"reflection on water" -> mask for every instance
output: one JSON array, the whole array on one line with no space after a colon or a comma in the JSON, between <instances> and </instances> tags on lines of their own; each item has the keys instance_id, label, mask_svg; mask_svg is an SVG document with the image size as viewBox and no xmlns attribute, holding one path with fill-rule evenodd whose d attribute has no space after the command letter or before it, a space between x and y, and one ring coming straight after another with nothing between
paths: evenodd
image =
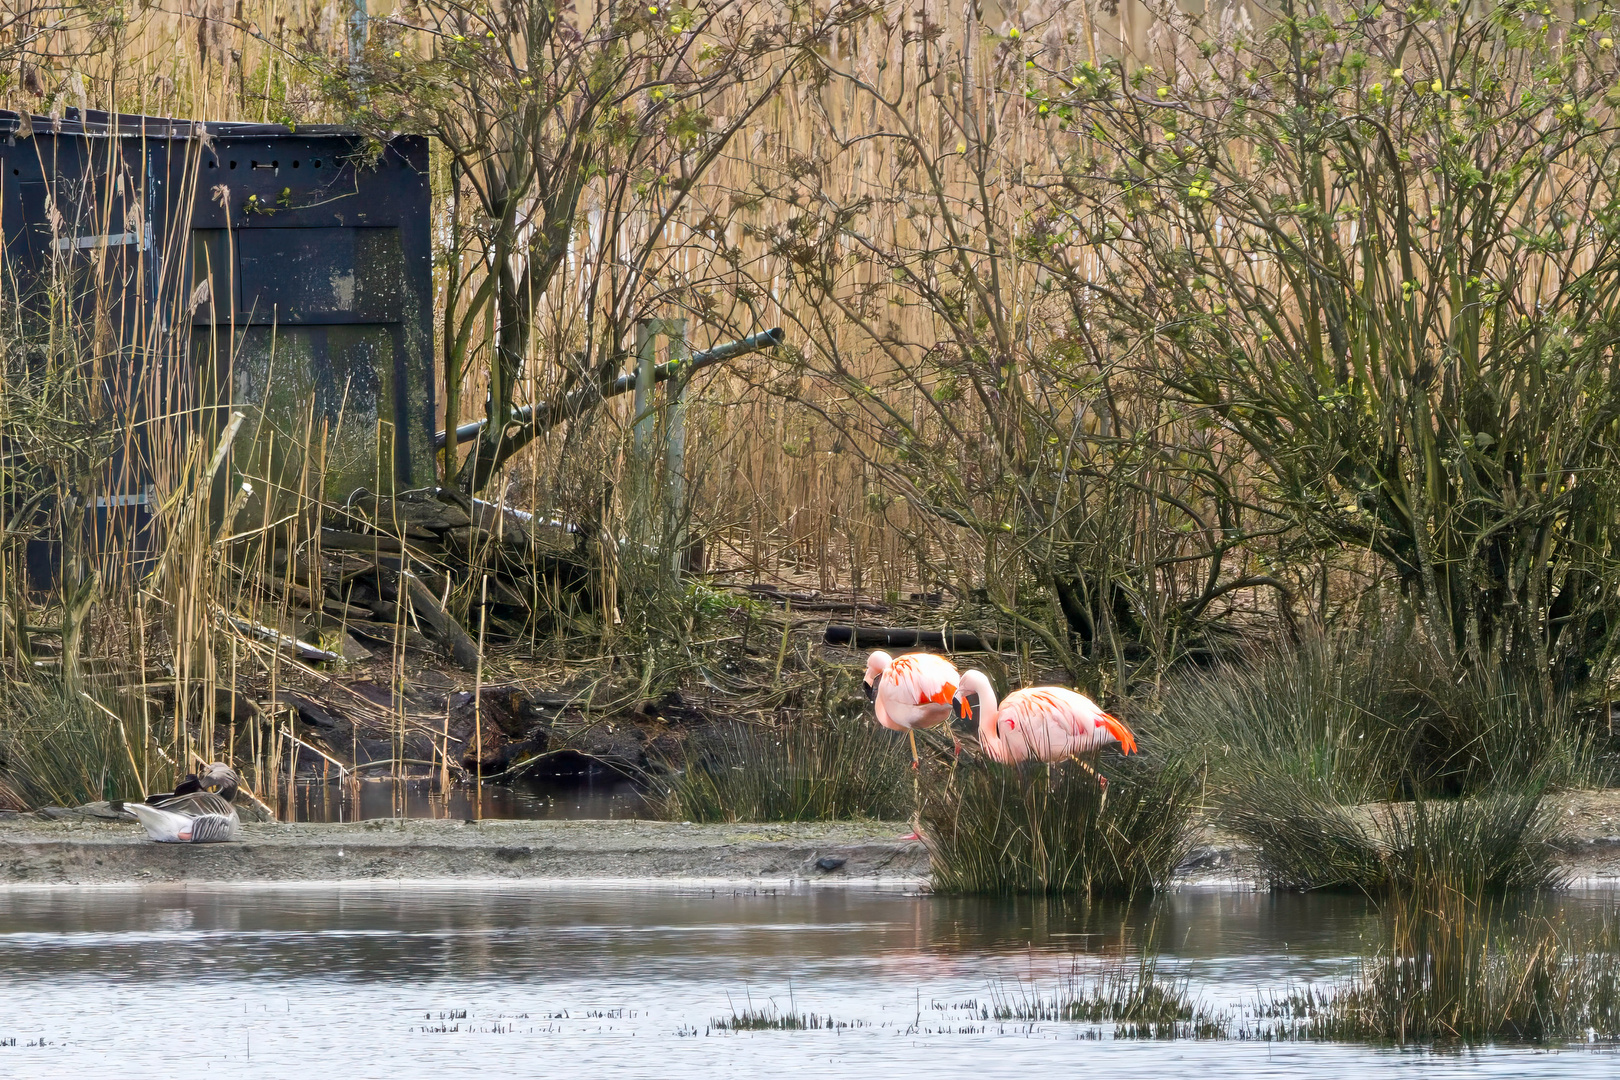
<instances>
[{"instance_id":1,"label":"reflection on water","mask_svg":"<svg viewBox=\"0 0 1620 1080\"><path fill-rule=\"evenodd\" d=\"M318 1067L346 1078L406 1074L516 1076L566 1070L569 1076L756 1076L768 1070L839 1077L898 1070L943 1075L1009 1075L1041 1069L1149 1076L1360 1076L1372 1067L1428 1077L1514 1075L1533 1063L1538 1075L1611 1075L1615 1060L1601 1051L1578 1049L1552 1056L1515 1048L1442 1056L1345 1046L1082 1041L1078 1024L986 1024L976 1011L994 987L1050 983L1069 968L1135 952L1149 935L1190 974L1208 1003L1251 1002L1258 991L1341 974L1373 928L1366 906L1352 898L1190 891L1137 907L937 898L872 889L704 890L655 887L351 888L20 890L0 893L0 1076L104 1075L170 1077L188 1061L246 1076L291 1076ZM708 1021L749 1003L818 1013L864 1026L834 1031L714 1033ZM1577 895L1562 903L1578 918L1613 903L1607 895Z\"/></svg>"},{"instance_id":2,"label":"reflection on water","mask_svg":"<svg viewBox=\"0 0 1620 1080\"><path fill-rule=\"evenodd\" d=\"M630 780L612 773L587 773L576 777L519 779L510 783L456 784L443 796L433 780L375 777L347 781L301 781L296 787L296 820L303 822L338 822L385 818L515 819L601 819L653 817L639 788ZM285 817L285 799L280 809Z\"/></svg>"}]
</instances>

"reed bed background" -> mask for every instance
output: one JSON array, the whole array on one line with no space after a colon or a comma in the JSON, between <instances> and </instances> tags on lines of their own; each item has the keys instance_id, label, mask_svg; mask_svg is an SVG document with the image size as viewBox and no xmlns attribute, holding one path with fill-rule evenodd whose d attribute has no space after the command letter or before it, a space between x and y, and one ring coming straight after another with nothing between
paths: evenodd
<instances>
[{"instance_id":1,"label":"reed bed background","mask_svg":"<svg viewBox=\"0 0 1620 1080\"><path fill-rule=\"evenodd\" d=\"M543 663L557 679L618 678L644 696L717 672L715 642L748 641L758 615L720 585L764 579L878 602L923 628L976 625L1011 646L987 663L1009 685L1055 676L1106 701L1141 700L1184 740L1165 754L1235 799L1281 778L1347 805L1382 799L1488 797L1499 785L1588 783L1618 622L1615 345L1611 18L1475 5L1369 12L1322 3L1291 24L1262 7L1063 3L1004 8L742 4L627 12L586 6L568 15L623 50L622 84L581 129L533 104L538 83L564 87L598 37L560 44L529 5L375 4L362 31L347 5L188 2L171 6L21 4L0 24L0 103L48 118L73 109L432 132L443 425L561 396L624 368L644 319L685 319L690 347L781 324L788 345L696 376L682 412L620 398L519 437L496 433L441 461L442 482L575 527L593 543L584 589L532 580L534 618L480 631L485 574L444 574L443 606L484 643L473 682ZM66 302L86 282L64 276L43 324L9 315L4 403L6 545L4 657L133 693L119 713L145 786L224 743L268 793L286 784L299 759L297 718L240 714L315 673L286 639L307 631L295 616L323 583L286 571L320 562L320 524L336 502L323 464L346 432L311 407L300 426L266 432L251 402L228 402L215 426L186 422L219 388L156 382L159 364L124 364L132 349L181 364L190 345L156 327ZM84 538L82 509L134 460L120 408L136 398L165 403L144 434L162 562L142 577L121 537ZM1373 672L1264 674L1321 627L1399 627ZM543 191L523 155L565 134L598 156L568 159L579 184ZM26 587L24 539L61 535L62 588L45 598ZM803 622L784 614L772 680L814 678ZM378 712L398 746L435 735L399 694ZM1216 760L1195 699L1212 700L1245 744ZM384 664L396 689L408 676L404 619ZM1517 184L1480 185L1479 160ZM252 438L224 440L233 407ZM1414 675L1402 650L1433 657Z\"/></svg>"},{"instance_id":2,"label":"reed bed background","mask_svg":"<svg viewBox=\"0 0 1620 1080\"><path fill-rule=\"evenodd\" d=\"M294 550L318 560L328 447L347 434L310 410L301 429L268 431L249 401L243 421L256 457L188 421L215 389L159 380L164 363L124 364L133 351L183 366L188 342L94 302L89 316L70 299L105 288L124 266L100 260L88 285L61 267L46 323L25 325L20 307L8 305L4 424L11 512L50 507L28 530L11 532L1 575L9 627L0 656L59 671L71 688L85 669L131 693L121 720L144 733L117 756L136 760L142 788L158 788L223 742L273 803L296 761L296 716L239 716L246 698L269 699L309 673L281 639L299 634L297 592L263 585ZM657 200L623 212L602 188L585 201L569 255L575 266L600 267L645 241L651 290L629 297L626 315L695 317L694 345L781 323L792 333L783 355L740 362L706 378L689 411L688 502L676 511L703 540L710 570L889 599L942 594L961 601L981 585L979 544L897 498L882 442L864 411L850 417L850 378L881 388L918 421L935 407L933 393L866 337L836 328L836 306L797 283L803 258L782 242L803 220L793 186L814 181L857 201L897 159L889 152L816 160L831 128L877 121L856 97L820 89L821 77L800 66L728 142L689 200L656 230ZM0 105L49 118L71 108L190 118L300 124L355 121L354 103L332 79L389 43L426 58L441 44L422 9L371 4L369 31L355 31L347 4L67 5L27 2L10 10L0 31ZM631 402L602 407L606 421L555 432L515 458L493 494L508 504L636 537L645 526L623 480L632 463ZM639 590L634 554L602 562L597 587L613 617L531 627L527 650L566 660L607 650L655 651L703 597L641 590L645 603L613 603ZM600 273L565 274L553 285L514 404L554 398L568 374L557 358L598 332L587 305ZM477 256L457 234L477 232L450 154L436 156L444 330L483 318L454 282L479 276ZM129 487L133 470L151 476L162 560L155 574L142 578L128 535L83 536L83 505ZM838 63L905 54L900 28L939 24L952 37L1004 30L1014 13L965 26L951 9L919 16L897 10L895 25L874 38L854 23L827 21L827 56ZM1145 43L1148 10L1130 5L1116 16L1065 10L1047 21L1053 60L1068 55L1082 20L1103 41ZM493 334L474 333L464 381L439 393L447 427L479 415ZM31 594L23 564L25 536L63 536L61 597ZM918 354L940 330L939 312L899 302L885 318ZM763 4L739 9L750 26L817 22L827 11ZM123 417L134 400L162 403L138 450ZM875 256L862 267L846 244L850 293L890 274ZM703 105L722 118L752 91L716 91ZM929 231L894 215L891 242L916 245ZM464 614L474 609L473 585L459 583L446 606ZM959 202L973 181L964 173L950 180ZM402 744L408 723L402 699L394 722ZM404 648L394 649L394 682L404 676ZM934 141L950 156L944 128Z\"/></svg>"},{"instance_id":3,"label":"reed bed background","mask_svg":"<svg viewBox=\"0 0 1620 1080\"><path fill-rule=\"evenodd\" d=\"M708 374L691 408L690 512L716 567L879 597L943 591L958 602L979 596L1010 611L1033 603L1018 536L1003 543L962 519L967 508L936 506L915 466L969 451L971 444L921 445L947 403L970 432L982 403L954 396L967 377L935 363L954 336L949 317L896 278L899 263L928 257L946 223L906 209L928 191L910 191L917 148L867 138L890 124L849 79L866 78L888 94L918 78L905 43L921 33L940 41L940 88L982 68L994 135L973 136L993 158L990 196L1002 205L982 225L1013 246L1030 226L1018 220L1020 161L1039 162L1044 172L1061 152L1035 105L1006 86L1009 27L1029 27L1015 50L1053 71L1111 56L1184 51L1182 16L1133 1L1109 13L1079 5L987 10L967 25L952 4L834 25L824 32L826 62L839 81L803 66L748 120L657 236L645 275L659 285L633 301L639 316L701 318L696 346L778 324L789 327L789 349ZM347 4L202 3L166 7L24 5L15 23L1 104L45 114L80 105L154 115L306 124L349 120L328 69L351 57ZM617 484L604 506L600 462L624 474L630 402L604 408L605 422L536 442L508 471L501 493L515 505L610 521L630 513ZM553 399L567 374L559 355L597 332L582 307L597 278L581 272L555 282L543 329L519 387L519 402ZM959 104L935 90L916 100L905 122L925 129L952 215L973 206L985 175L955 148L964 136ZM1154 509L1103 482L1099 495L1119 501L1072 541L1106 562L1106 549L1149 544L1175 559L1181 522L1153 522ZM1011 258L1002 306L1026 310L1023 349L1054 349L1060 324L1039 330L1039 311L1062 307L1039 266ZM571 257L582 268L612 256L605 206L583 209ZM425 56L435 40L407 29L425 24L420 10L372 3L371 34L406 25L394 42ZM486 392L478 352L494 347L478 334L461 392L456 422L477 418ZM1038 403L1060 426L1089 415L1083 401L1104 389L1090 380ZM742 11L751 26L811 20L835 10L759 4ZM838 238L809 206L870 207L853 234ZM1229 590L1217 598L1272 618L1277 608L1264 585ZM1131 488L1181 485L1171 472L1147 462L1128 465ZM652 207L618 215L620 251L652 220ZM453 229L448 162L441 161L441 235L448 247ZM989 491L971 516L997 522L1007 511ZM721 118L745 91L726 91L703 104ZM1140 431L1172 422L1141 401ZM1172 572L1151 587L1184 591L1190 581ZM1005 633L1051 641L1012 618ZM912 466L894 461L901 442L915 447ZM812 259L835 277L807 273ZM1171 601L1142 596L1149 611Z\"/></svg>"}]
</instances>

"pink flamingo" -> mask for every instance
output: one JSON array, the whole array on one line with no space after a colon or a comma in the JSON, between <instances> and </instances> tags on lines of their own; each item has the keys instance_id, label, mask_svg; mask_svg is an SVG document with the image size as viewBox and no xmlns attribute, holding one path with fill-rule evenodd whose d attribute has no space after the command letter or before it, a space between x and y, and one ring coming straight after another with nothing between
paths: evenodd
<instances>
[{"instance_id":1,"label":"pink flamingo","mask_svg":"<svg viewBox=\"0 0 1620 1080\"><path fill-rule=\"evenodd\" d=\"M907 733L911 741L914 770L920 764L914 732L947 723L952 718L957 690L961 677L956 668L944 657L922 653L910 653L894 658L884 651L875 651L869 655L864 681L866 692L873 704L878 722L886 728Z\"/></svg>"},{"instance_id":2,"label":"pink flamingo","mask_svg":"<svg viewBox=\"0 0 1620 1080\"><path fill-rule=\"evenodd\" d=\"M1052 764L1097 750L1117 741L1126 754L1137 751L1134 736L1124 724L1101 709L1086 696L1063 687L1033 687L1015 691L999 704L991 682L983 672L973 669L961 674L954 712L971 722L977 717L981 748L990 759L1007 766L1032 759ZM1107 779L1082 760L1080 765L1094 774L1106 791Z\"/></svg>"}]
</instances>

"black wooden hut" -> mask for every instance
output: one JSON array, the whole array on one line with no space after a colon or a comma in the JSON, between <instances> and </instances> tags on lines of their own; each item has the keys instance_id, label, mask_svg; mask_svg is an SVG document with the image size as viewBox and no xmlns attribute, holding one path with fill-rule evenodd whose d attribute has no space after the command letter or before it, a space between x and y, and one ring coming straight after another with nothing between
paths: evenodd
<instances>
[{"instance_id":1,"label":"black wooden hut","mask_svg":"<svg viewBox=\"0 0 1620 1080\"><path fill-rule=\"evenodd\" d=\"M359 486L386 491L432 483L435 421L428 147L424 138L403 135L380 145L351 130L335 127L199 122L70 110L60 119L0 112L0 307L23 313L7 326L21 334L69 334L78 363L92 366L103 393L103 415L126 432L88 497L102 510L140 517L158 478L239 410L245 417L222 483L257 477L273 491L317 458L327 497L340 497Z\"/></svg>"}]
</instances>

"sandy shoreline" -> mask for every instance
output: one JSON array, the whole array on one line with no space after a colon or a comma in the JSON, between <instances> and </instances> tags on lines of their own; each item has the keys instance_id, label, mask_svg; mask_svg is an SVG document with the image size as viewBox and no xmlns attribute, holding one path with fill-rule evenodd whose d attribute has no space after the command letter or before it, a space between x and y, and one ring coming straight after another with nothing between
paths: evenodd
<instances>
[{"instance_id":1,"label":"sandy shoreline","mask_svg":"<svg viewBox=\"0 0 1620 1080\"><path fill-rule=\"evenodd\" d=\"M0 816L0 888L94 885L422 883L514 883L601 884L651 882L709 887L722 885L855 884L926 888L930 870L924 845L898 839L907 826L893 822L778 823L702 825L633 820L488 821L430 820L377 820L348 824L244 824L240 843L172 846L150 842L132 821L47 820L31 815ZM1573 792L1557 800L1569 837L1562 860L1571 886L1620 889L1620 792ZM1205 829L1175 879L1179 886L1251 888L1257 884L1253 861L1230 837Z\"/></svg>"}]
</instances>

